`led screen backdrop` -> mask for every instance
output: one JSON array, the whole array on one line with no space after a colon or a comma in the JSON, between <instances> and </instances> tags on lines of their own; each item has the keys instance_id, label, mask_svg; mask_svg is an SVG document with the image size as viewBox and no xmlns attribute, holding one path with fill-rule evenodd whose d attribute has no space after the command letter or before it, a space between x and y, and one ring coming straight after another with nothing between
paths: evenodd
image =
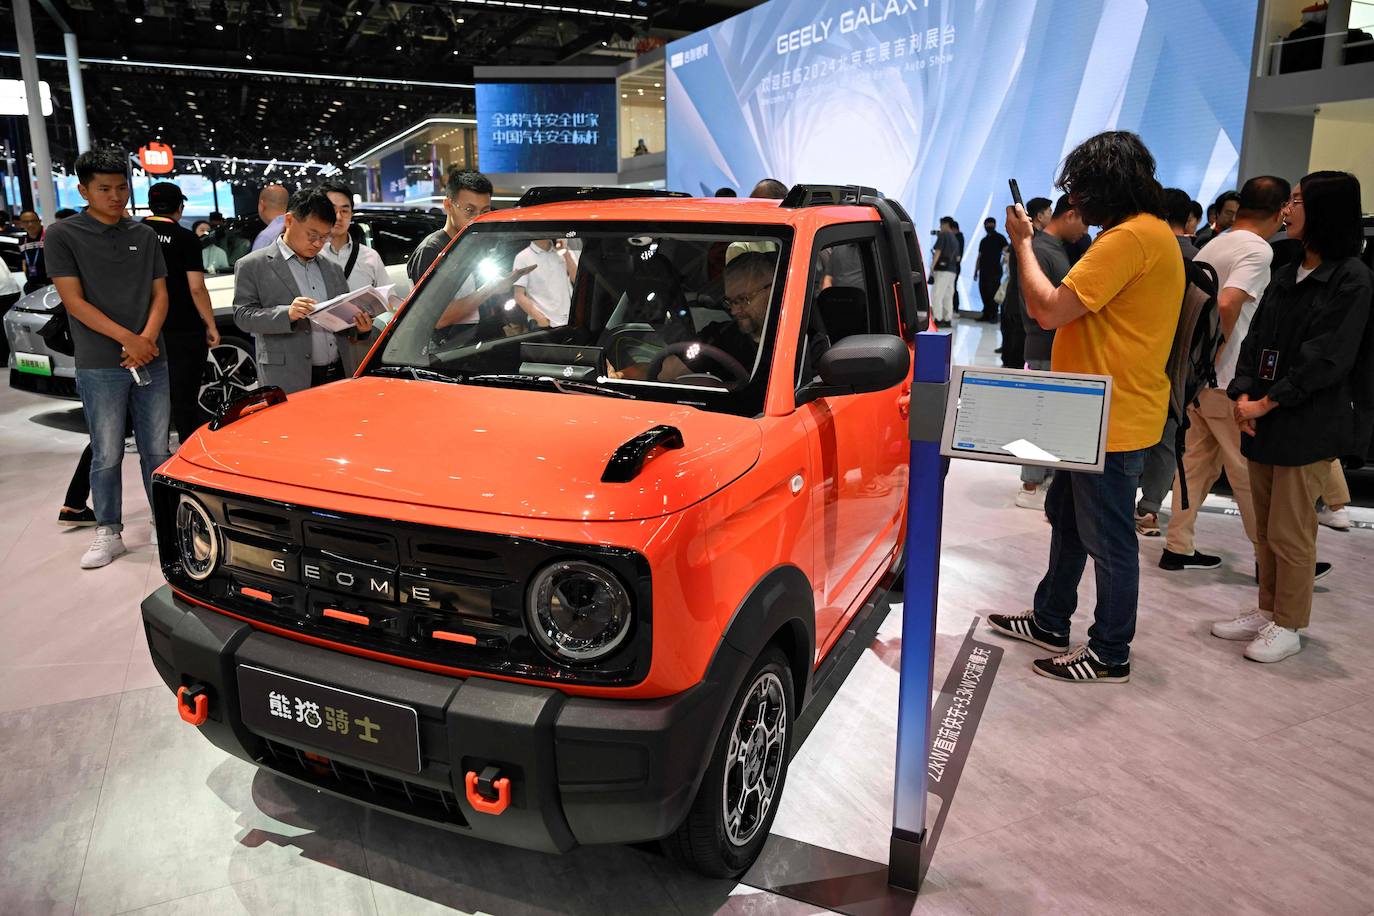
<instances>
[{"instance_id":1,"label":"led screen backdrop","mask_svg":"<svg viewBox=\"0 0 1374 916\"><path fill-rule=\"evenodd\" d=\"M487 173L563 172L612 173L617 171L616 125L617 103L615 83L604 82L559 82L479 83L476 88L478 155L480 168Z\"/></svg>"},{"instance_id":2,"label":"led screen backdrop","mask_svg":"<svg viewBox=\"0 0 1374 916\"><path fill-rule=\"evenodd\" d=\"M980 221L989 213L1001 219L1009 197L1007 178L1017 177L1024 197L1053 196L1052 181L1060 160L1075 143L1103 129L1127 129L1139 132L1158 160L1161 180L1207 203L1236 180L1257 0L980 0L775 0L668 46L668 187L706 196L727 185L746 195L758 179L870 185L903 201L919 227L933 228L940 215L955 215L972 250L982 236Z\"/></svg>"}]
</instances>

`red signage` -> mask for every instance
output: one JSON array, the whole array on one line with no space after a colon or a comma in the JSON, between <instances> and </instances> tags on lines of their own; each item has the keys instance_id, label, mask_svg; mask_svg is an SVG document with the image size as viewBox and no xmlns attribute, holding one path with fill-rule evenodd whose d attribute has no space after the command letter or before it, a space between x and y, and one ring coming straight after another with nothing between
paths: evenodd
<instances>
[{"instance_id":1,"label":"red signage","mask_svg":"<svg viewBox=\"0 0 1374 916\"><path fill-rule=\"evenodd\" d=\"M170 146L159 142L154 142L139 148L139 160L144 171L151 174L164 174L171 173L174 169L173 151Z\"/></svg>"}]
</instances>

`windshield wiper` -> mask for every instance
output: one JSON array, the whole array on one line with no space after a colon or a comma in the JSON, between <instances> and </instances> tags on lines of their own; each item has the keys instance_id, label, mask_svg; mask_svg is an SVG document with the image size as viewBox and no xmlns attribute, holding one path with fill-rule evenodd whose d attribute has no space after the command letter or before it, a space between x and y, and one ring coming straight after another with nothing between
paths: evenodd
<instances>
[{"instance_id":1,"label":"windshield wiper","mask_svg":"<svg viewBox=\"0 0 1374 916\"><path fill-rule=\"evenodd\" d=\"M369 374L379 375L408 377L417 380L426 380L453 384L457 382L456 378L442 373L427 369L408 365L384 365L373 368Z\"/></svg>"},{"instance_id":2,"label":"windshield wiper","mask_svg":"<svg viewBox=\"0 0 1374 916\"><path fill-rule=\"evenodd\" d=\"M559 379L551 376L533 376L512 373L508 374L482 374L471 376L462 376L457 380L463 383L490 384L510 384L528 388L536 388L545 389L551 387L563 393L575 392L631 399L638 399L634 394L608 385L580 380Z\"/></svg>"}]
</instances>

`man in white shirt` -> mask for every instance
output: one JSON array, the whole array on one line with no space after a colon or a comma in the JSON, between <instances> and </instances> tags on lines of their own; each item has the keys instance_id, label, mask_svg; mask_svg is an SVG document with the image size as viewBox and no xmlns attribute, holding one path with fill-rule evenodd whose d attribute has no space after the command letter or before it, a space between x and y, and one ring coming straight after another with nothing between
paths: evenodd
<instances>
[{"instance_id":1,"label":"man in white shirt","mask_svg":"<svg viewBox=\"0 0 1374 916\"><path fill-rule=\"evenodd\" d=\"M513 292L517 304L526 315L541 327L559 327L567 324L570 312L572 284L575 280L577 267L575 257L561 242L557 245L549 238L534 241L514 257L513 266L515 273L528 268L534 268L514 281Z\"/></svg>"},{"instance_id":2,"label":"man in white shirt","mask_svg":"<svg viewBox=\"0 0 1374 916\"><path fill-rule=\"evenodd\" d=\"M1225 342L1218 355L1216 386L1199 391L1197 405L1187 407L1190 425L1186 433L1183 466L1190 506L1186 511L1180 505L1181 482L1176 480L1173 487L1172 515L1168 525L1166 546L1158 566L1169 571L1220 567L1222 558L1195 551L1194 532L1197 512L1224 466L1248 538L1254 543L1256 535L1247 464L1240 451L1240 433L1226 389L1235 374L1240 347L1269 280L1272 250L1267 240L1282 226L1290 193L1290 184L1280 177L1262 176L1248 180L1239 195L1240 208L1229 231L1215 236L1194 258L1196 263L1210 265L1217 272L1220 319Z\"/></svg>"},{"instance_id":3,"label":"man in white shirt","mask_svg":"<svg viewBox=\"0 0 1374 916\"><path fill-rule=\"evenodd\" d=\"M360 233L352 232L353 204L352 189L344 182L327 181L320 184L320 190L324 191L335 208L336 218L329 241L319 255L337 264L343 269L351 291L371 287L382 287L393 284L381 257L374 249L362 242Z\"/></svg>"}]
</instances>

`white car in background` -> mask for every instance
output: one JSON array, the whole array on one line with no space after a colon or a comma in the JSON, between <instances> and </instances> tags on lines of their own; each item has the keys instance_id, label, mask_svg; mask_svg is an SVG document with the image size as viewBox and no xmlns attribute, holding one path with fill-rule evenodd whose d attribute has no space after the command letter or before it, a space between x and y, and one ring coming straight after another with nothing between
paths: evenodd
<instances>
[{"instance_id":1,"label":"white car in background","mask_svg":"<svg viewBox=\"0 0 1374 916\"><path fill-rule=\"evenodd\" d=\"M51 349L39 332L50 321L61 304L54 287L48 286L20 298L4 316L4 331L10 347L9 365L10 387L62 398L77 398L74 358ZM228 271L208 275L206 281L222 342L209 352L199 397L200 406L213 417L223 405L258 387L259 381L252 340L233 323L234 274L231 267ZM361 208L355 212L354 223L362 233L364 241L379 252L399 295L408 294L411 285L404 271L407 260L422 239L443 225L443 217L435 212L406 209ZM248 251L260 220L229 220L222 236L231 264Z\"/></svg>"}]
</instances>

